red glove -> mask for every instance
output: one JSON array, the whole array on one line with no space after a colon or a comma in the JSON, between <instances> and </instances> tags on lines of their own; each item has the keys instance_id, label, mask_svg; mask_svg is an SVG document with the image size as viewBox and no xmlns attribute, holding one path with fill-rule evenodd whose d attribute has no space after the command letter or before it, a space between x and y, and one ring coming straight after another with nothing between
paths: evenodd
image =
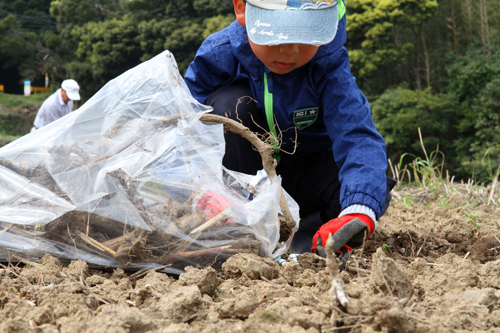
<instances>
[{"instance_id":1,"label":"red glove","mask_svg":"<svg viewBox=\"0 0 500 333\"><path fill-rule=\"evenodd\" d=\"M197 209L202 211L206 213L206 219L207 221L218 215L223 211L227 209L232 206L231 202L224 198L215 194L214 192L208 191L203 196L198 202ZM228 223L233 221L229 220Z\"/></svg>"},{"instance_id":2,"label":"red glove","mask_svg":"<svg viewBox=\"0 0 500 333\"><path fill-rule=\"evenodd\" d=\"M313 246L310 252L314 252L326 258L326 252L324 247L331 232L334 242L334 251L339 257L344 266L348 258L352 248L360 246L371 236L375 228L373 220L367 215L355 213L356 214L348 214L338 218L333 219L321 226L313 238Z\"/></svg>"}]
</instances>

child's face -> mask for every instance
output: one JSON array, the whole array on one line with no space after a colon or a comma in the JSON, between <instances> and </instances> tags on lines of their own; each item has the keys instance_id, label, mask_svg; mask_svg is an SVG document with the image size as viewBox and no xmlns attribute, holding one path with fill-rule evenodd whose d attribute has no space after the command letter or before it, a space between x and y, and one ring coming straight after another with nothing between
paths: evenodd
<instances>
[{"instance_id":1,"label":"child's face","mask_svg":"<svg viewBox=\"0 0 500 333\"><path fill-rule=\"evenodd\" d=\"M319 47L314 45L300 44L284 44L272 46L267 46L255 44L249 38L250 45L254 53L260 61L262 61L271 72L278 74L286 74L308 63L315 55ZM246 8L244 0L233 0L234 7L237 20L241 25L245 26L245 10Z\"/></svg>"},{"instance_id":2,"label":"child's face","mask_svg":"<svg viewBox=\"0 0 500 333\"><path fill-rule=\"evenodd\" d=\"M271 46L267 46L255 44L249 39L250 46L258 59L263 62L266 67L272 72L278 74L286 74L308 63L315 55L318 49L318 46L305 44L283 44Z\"/></svg>"}]
</instances>

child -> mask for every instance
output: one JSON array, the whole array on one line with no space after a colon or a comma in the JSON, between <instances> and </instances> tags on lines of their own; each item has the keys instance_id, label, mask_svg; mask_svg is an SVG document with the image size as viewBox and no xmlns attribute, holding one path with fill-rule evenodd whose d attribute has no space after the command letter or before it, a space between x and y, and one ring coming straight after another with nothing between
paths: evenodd
<instances>
[{"instance_id":1,"label":"child","mask_svg":"<svg viewBox=\"0 0 500 333\"><path fill-rule=\"evenodd\" d=\"M235 119L259 134L272 133L281 141L274 140L277 172L282 178L282 186L300 205L301 224L292 243L292 251L302 253L311 250L324 256L324 246L329 234L333 233L335 249L342 261L347 260L352 247L360 246L375 230L376 222L387 208L391 197L389 193L396 182L385 175L387 162L385 142L375 129L368 102L357 86L351 74L347 50L343 46L346 40L345 4L340 0L233 0L236 19L230 26L208 37L199 49L185 76L190 91L197 100L214 108L213 113ZM262 168L260 156L247 141L231 133L226 133L226 153L222 163L229 169L253 175Z\"/></svg>"}]
</instances>

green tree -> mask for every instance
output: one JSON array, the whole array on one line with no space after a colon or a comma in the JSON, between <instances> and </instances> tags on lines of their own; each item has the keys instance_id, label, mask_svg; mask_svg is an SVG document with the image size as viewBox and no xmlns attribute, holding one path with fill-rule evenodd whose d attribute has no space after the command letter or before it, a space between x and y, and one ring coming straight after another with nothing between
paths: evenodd
<instances>
[{"instance_id":1,"label":"green tree","mask_svg":"<svg viewBox=\"0 0 500 333\"><path fill-rule=\"evenodd\" d=\"M0 80L6 84L7 91L13 93L22 93L22 81L29 79L36 82L43 80L46 55L49 51L44 45L44 36L47 34L54 34L56 31L56 21L50 16L49 11L51 0L9 0L11 1L0 0L0 20L5 19L9 15L15 18L15 25L10 23L0 29L4 43L0 52L4 54L3 60L0 60L2 70L0 76ZM8 60L4 55L10 53ZM15 37L11 36L14 32ZM17 47L22 44L21 48Z\"/></svg>"},{"instance_id":2,"label":"green tree","mask_svg":"<svg viewBox=\"0 0 500 333\"><path fill-rule=\"evenodd\" d=\"M214 17L211 17L205 20L205 29L203 33L203 38L205 39L210 35L218 31L219 31L228 26L235 20L235 15L231 13L232 14L222 15L218 15Z\"/></svg>"},{"instance_id":3,"label":"green tree","mask_svg":"<svg viewBox=\"0 0 500 333\"><path fill-rule=\"evenodd\" d=\"M404 81L411 83L409 73L401 70L406 63L409 50L417 50L417 59L420 59L420 38L423 23L434 14L438 6L437 1L433 0L418 1L410 0L353 0L347 2L348 25L347 23L348 38L347 47L350 52L351 62L354 75L359 79L360 85L369 95L381 93L386 88ZM411 36L407 31L413 31L415 36Z\"/></svg>"},{"instance_id":4,"label":"green tree","mask_svg":"<svg viewBox=\"0 0 500 333\"><path fill-rule=\"evenodd\" d=\"M49 14L50 2L51 4L52 0L0 0L0 12L8 12L11 14L23 15L28 16L45 16Z\"/></svg>"},{"instance_id":5,"label":"green tree","mask_svg":"<svg viewBox=\"0 0 500 333\"><path fill-rule=\"evenodd\" d=\"M20 22L16 19L14 15L10 15L0 21L0 31L3 31L0 35L0 59L5 59L7 58L12 59L10 62L12 66L21 64L23 58L27 58L30 56L34 49L32 44L25 32L20 29Z\"/></svg>"},{"instance_id":6,"label":"green tree","mask_svg":"<svg viewBox=\"0 0 500 333\"><path fill-rule=\"evenodd\" d=\"M50 16L49 11L51 0L0 0L0 19L4 18L8 15L14 15L19 22L24 30L34 31L47 30L55 30L56 23L54 19Z\"/></svg>"},{"instance_id":7,"label":"green tree","mask_svg":"<svg viewBox=\"0 0 500 333\"><path fill-rule=\"evenodd\" d=\"M87 23L92 22L102 22L112 18L121 17L124 13L124 4L125 0L56 0L51 2L50 11L51 15L56 18L61 43L58 48L58 54L64 62L71 61L78 47L79 41L79 34L73 32L73 29L81 27Z\"/></svg>"},{"instance_id":8,"label":"green tree","mask_svg":"<svg viewBox=\"0 0 500 333\"><path fill-rule=\"evenodd\" d=\"M13 93L20 93L21 81L29 77L25 77L23 71L31 64L36 51L35 34L31 32L26 32L21 29L21 23L16 19L14 15L9 15L0 21L0 31L3 31L0 35L0 81L6 85L6 92Z\"/></svg>"},{"instance_id":9,"label":"green tree","mask_svg":"<svg viewBox=\"0 0 500 333\"><path fill-rule=\"evenodd\" d=\"M124 14L123 8L125 1L123 0L56 0L51 2L50 12L56 19L61 30L68 26L80 26L88 22L102 22L109 18L116 17Z\"/></svg>"},{"instance_id":10,"label":"green tree","mask_svg":"<svg viewBox=\"0 0 500 333\"><path fill-rule=\"evenodd\" d=\"M456 124L457 137L454 141L454 146L458 156L460 156L460 167L457 171L464 174L469 173L478 165L481 158L480 154L492 144L492 136L481 137L495 128L496 124L489 122L481 121L481 119L489 119L488 112L498 113L500 111L494 109L493 104L488 102L488 98L494 98L495 94L493 87L500 73L500 55L496 52L489 53L479 44L470 46L465 55L454 56L447 67L448 73L448 91L456 95L459 104L456 111L457 126ZM487 137L487 141L483 141Z\"/></svg>"},{"instance_id":11,"label":"green tree","mask_svg":"<svg viewBox=\"0 0 500 333\"><path fill-rule=\"evenodd\" d=\"M77 27L73 28L72 33L79 40L78 47L75 53L76 60L70 62L65 65L68 75L78 81L83 88L82 91L83 98L88 98L100 89L105 83L140 63L140 58L142 54L137 37L137 28L129 15L125 15L122 19L112 19L101 22L90 22L81 27Z\"/></svg>"},{"instance_id":12,"label":"green tree","mask_svg":"<svg viewBox=\"0 0 500 333\"><path fill-rule=\"evenodd\" d=\"M198 14L199 15L205 17L215 17L219 15L226 16L230 14L234 14L234 10L232 1L228 1L208 0L193 0L193 6Z\"/></svg>"},{"instance_id":13,"label":"green tree","mask_svg":"<svg viewBox=\"0 0 500 333\"><path fill-rule=\"evenodd\" d=\"M110 76L98 74L104 65L94 69L95 64L99 62L97 54L103 54L102 48L95 50L94 59L87 59L92 53L89 44L89 31L100 30L95 26L85 27L90 23L102 23L115 18L121 18L125 12L124 5L127 0L55 0L50 3L50 13L57 20L58 35L44 34L41 38L51 53L45 64L45 67L51 74L56 84L68 77L73 78L81 83L88 84L88 89L82 90L82 97L89 97L99 89L105 82L98 81ZM108 71L115 73L124 68L119 66L117 68L109 67ZM107 39L98 33L96 39ZM106 65L113 66L112 62Z\"/></svg>"},{"instance_id":14,"label":"green tree","mask_svg":"<svg viewBox=\"0 0 500 333\"><path fill-rule=\"evenodd\" d=\"M199 20L186 20L180 23L174 18L159 20L154 19L149 21L143 21L139 23L138 28L140 44L143 54L140 60L145 61L167 49L173 53L178 63L180 72L184 73L192 60L197 50L206 37L213 33L222 29L234 21L235 17L233 14L225 15L219 15L214 17L202 19L200 25Z\"/></svg>"},{"instance_id":15,"label":"green tree","mask_svg":"<svg viewBox=\"0 0 500 333\"><path fill-rule=\"evenodd\" d=\"M470 150L473 158L469 160L467 159L463 161L463 166L466 172L470 174L474 174L476 179L485 181L490 180L491 175L500 164L500 78L495 77L484 87L478 95L472 108L473 112L477 113L477 121L475 125L475 134L470 146Z\"/></svg>"},{"instance_id":16,"label":"green tree","mask_svg":"<svg viewBox=\"0 0 500 333\"><path fill-rule=\"evenodd\" d=\"M78 81L85 82L85 87L90 95L94 93L108 81L141 62L153 57L167 49L173 53L178 63L180 72L184 72L192 60L199 46L208 35L227 26L235 19L231 3L223 5L213 0L177 1L155 1L131 0L124 5L124 11L132 11L120 17L119 10L105 20L88 22L80 27L68 24L61 31L61 38L65 38L76 51L68 53L68 60L72 53L77 57L65 66L69 75ZM71 0L59 0L59 6L83 6ZM58 22L63 22L62 18L58 18ZM52 8L56 8L55 1Z\"/></svg>"},{"instance_id":17,"label":"green tree","mask_svg":"<svg viewBox=\"0 0 500 333\"><path fill-rule=\"evenodd\" d=\"M206 18L221 15L225 16L234 13L232 1L200 0L179 1L171 0L131 0L126 3L126 7L129 12L133 13L136 18L140 21L148 21L153 19L160 20L167 18L174 18L188 20L197 20L199 23L199 18Z\"/></svg>"},{"instance_id":18,"label":"green tree","mask_svg":"<svg viewBox=\"0 0 500 333\"><path fill-rule=\"evenodd\" d=\"M485 169L482 160L486 151L490 148L500 143L498 120L500 112L498 101L500 96L498 87L500 72L500 56L498 52L500 45L493 44L489 53L479 39L477 45L471 45L465 54L453 57L448 68L448 91L455 94L459 103L456 113L457 123L456 127L457 137L454 142L454 147L460 159L460 167L458 171L464 174L474 174L484 179L485 175Z\"/></svg>"},{"instance_id":19,"label":"green tree","mask_svg":"<svg viewBox=\"0 0 500 333\"><path fill-rule=\"evenodd\" d=\"M173 53L175 57L181 72L184 71L192 60L197 49L203 41L203 33L204 29L203 25L195 23L191 21L185 21L180 24L175 18L158 21L154 19L150 21L143 21L138 26L141 49L144 53L140 60L145 61L167 49Z\"/></svg>"},{"instance_id":20,"label":"green tree","mask_svg":"<svg viewBox=\"0 0 500 333\"><path fill-rule=\"evenodd\" d=\"M168 1L162 0L130 0L124 5L128 12L133 13L135 18L136 22L149 21L154 19L161 20L167 17L167 9Z\"/></svg>"},{"instance_id":21,"label":"green tree","mask_svg":"<svg viewBox=\"0 0 500 333\"><path fill-rule=\"evenodd\" d=\"M144 53L140 60L145 61L166 49L173 53L178 63L181 74L185 71L192 60L198 48L207 36L222 29L230 24L235 18L231 1L222 2L213 0L175 1L158 1L132 0L127 4L127 8L133 11L135 20L138 24L140 46Z\"/></svg>"},{"instance_id":22,"label":"green tree","mask_svg":"<svg viewBox=\"0 0 500 333\"><path fill-rule=\"evenodd\" d=\"M452 166L457 157L453 154L453 137L452 130L454 126L454 113L457 107L457 100L452 94L438 95L432 95L425 91L412 90L399 87L399 88L386 90L372 105L373 118L378 130L385 139L389 158L394 161L398 160L403 153L409 153L419 156L423 155L418 133L420 127L423 137L423 141L426 148L432 150L438 147L446 156L448 161Z\"/></svg>"}]
</instances>

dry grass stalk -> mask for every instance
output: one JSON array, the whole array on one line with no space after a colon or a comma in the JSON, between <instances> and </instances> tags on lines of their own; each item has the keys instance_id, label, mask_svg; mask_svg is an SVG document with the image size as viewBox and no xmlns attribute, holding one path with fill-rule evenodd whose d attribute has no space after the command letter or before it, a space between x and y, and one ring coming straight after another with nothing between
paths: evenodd
<instances>
[{"instance_id":1,"label":"dry grass stalk","mask_svg":"<svg viewBox=\"0 0 500 333\"><path fill-rule=\"evenodd\" d=\"M116 251L119 247L122 242L125 238L125 236L124 235L114 238L102 243L105 246L114 251Z\"/></svg>"},{"instance_id":2,"label":"dry grass stalk","mask_svg":"<svg viewBox=\"0 0 500 333\"><path fill-rule=\"evenodd\" d=\"M116 255L116 252L109 248L103 244L95 240L81 232L77 231L78 235L80 235L82 239L90 245L91 245L114 256Z\"/></svg>"},{"instance_id":3,"label":"dry grass stalk","mask_svg":"<svg viewBox=\"0 0 500 333\"><path fill-rule=\"evenodd\" d=\"M361 273L369 275L371 274L371 271L369 270L358 268L356 267L346 266L346 271L354 272L355 273Z\"/></svg>"},{"instance_id":4,"label":"dry grass stalk","mask_svg":"<svg viewBox=\"0 0 500 333\"><path fill-rule=\"evenodd\" d=\"M199 235L202 232L218 222L222 221L228 218L231 208L228 208L205 223L196 228L189 233L189 237L195 238L196 239Z\"/></svg>"},{"instance_id":5,"label":"dry grass stalk","mask_svg":"<svg viewBox=\"0 0 500 333\"><path fill-rule=\"evenodd\" d=\"M145 275L151 271L156 271L164 269L172 266L172 264L167 264L169 265L166 265L158 267L151 269L142 269L130 275L131 278L136 279L141 277Z\"/></svg>"},{"instance_id":6,"label":"dry grass stalk","mask_svg":"<svg viewBox=\"0 0 500 333\"><path fill-rule=\"evenodd\" d=\"M13 258L24 264L32 267L36 267L40 265L39 264L28 260L16 255L12 255L12 259Z\"/></svg>"},{"instance_id":7,"label":"dry grass stalk","mask_svg":"<svg viewBox=\"0 0 500 333\"><path fill-rule=\"evenodd\" d=\"M432 181L436 188L436 190L439 194L441 191L441 185L439 181L436 179L438 178L434 169L431 167L430 169L429 167L430 173L430 177ZM426 160L429 164L430 167L431 165L430 160L428 155L427 154L423 141L421 131L419 126L418 131L419 137L422 149L426 158Z\"/></svg>"},{"instance_id":8,"label":"dry grass stalk","mask_svg":"<svg viewBox=\"0 0 500 333\"><path fill-rule=\"evenodd\" d=\"M397 180L398 184L399 182L399 174L396 172L391 160L389 158L388 160L389 168L392 174L393 178Z\"/></svg>"},{"instance_id":9,"label":"dry grass stalk","mask_svg":"<svg viewBox=\"0 0 500 333\"><path fill-rule=\"evenodd\" d=\"M493 197L495 190L496 185L499 177L500 175L500 168L499 168L496 173L494 177L493 184L492 182L492 187L490 193L487 204L489 205L492 200L493 202Z\"/></svg>"},{"instance_id":10,"label":"dry grass stalk","mask_svg":"<svg viewBox=\"0 0 500 333\"><path fill-rule=\"evenodd\" d=\"M205 249L179 253L173 254L167 257L176 258L195 258L195 257L207 255L217 253L234 253L232 254L239 253L253 253L253 251L252 250L240 249L232 249L232 245L225 245L227 246L223 246Z\"/></svg>"},{"instance_id":11,"label":"dry grass stalk","mask_svg":"<svg viewBox=\"0 0 500 333\"><path fill-rule=\"evenodd\" d=\"M339 266L340 264L339 260L333 251L334 241L331 233L325 245L326 255L326 268L332 276L332 286L329 291L330 295L333 300L337 300L342 306L347 307L349 301L345 293L342 280L340 276Z\"/></svg>"},{"instance_id":12,"label":"dry grass stalk","mask_svg":"<svg viewBox=\"0 0 500 333\"><path fill-rule=\"evenodd\" d=\"M14 226L14 225L12 222L8 227L1 231L0 234L7 232L10 228Z\"/></svg>"}]
</instances>

